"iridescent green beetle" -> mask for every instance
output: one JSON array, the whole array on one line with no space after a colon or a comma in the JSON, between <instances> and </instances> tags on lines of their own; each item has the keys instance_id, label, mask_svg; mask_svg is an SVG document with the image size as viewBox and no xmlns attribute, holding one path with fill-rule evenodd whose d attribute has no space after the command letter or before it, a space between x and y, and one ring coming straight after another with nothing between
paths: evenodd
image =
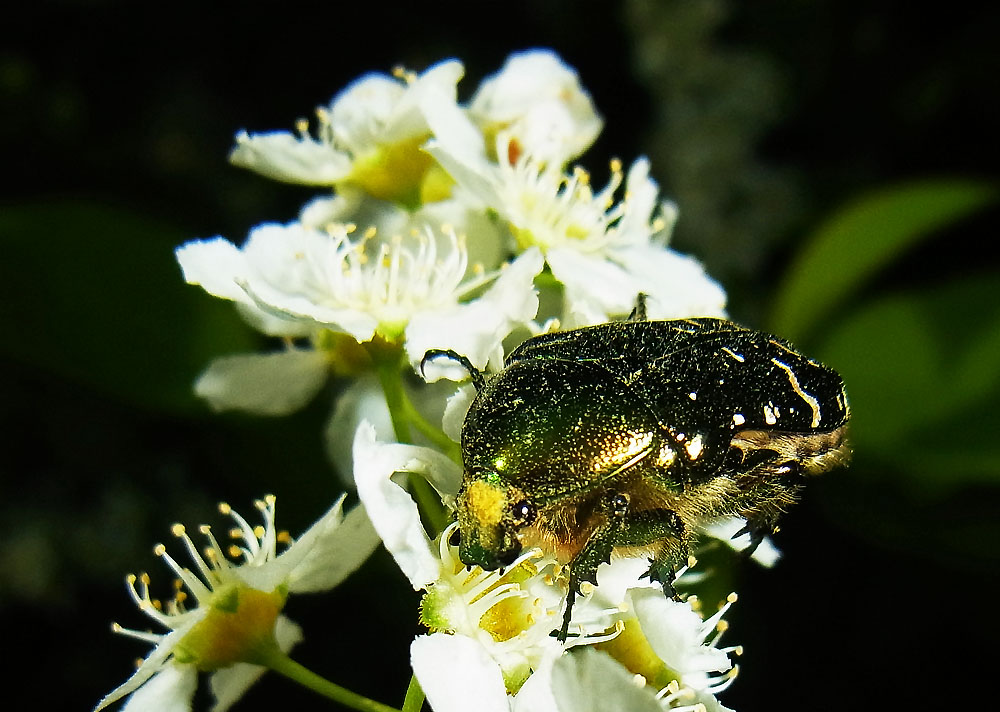
<instances>
[{"instance_id":1,"label":"iridescent green beetle","mask_svg":"<svg viewBox=\"0 0 1000 712\"><path fill-rule=\"evenodd\" d=\"M798 353L787 341L718 318L694 318L668 321L631 320L541 335L525 341L509 355L501 372L487 378L464 357L452 351L429 351L424 360L446 355L468 368L478 391L461 429L464 475L457 499L461 561L490 571L512 563L524 547L539 547L570 567L569 595L559 638L566 639L573 602L584 581L596 582L596 568L616 554L649 556L648 576L672 596L675 571L687 561L698 527L721 515L745 517L753 548L774 529L780 514L793 503L805 479L846 463L850 455L846 437L849 408L842 379L835 371Z\"/></svg>"}]
</instances>

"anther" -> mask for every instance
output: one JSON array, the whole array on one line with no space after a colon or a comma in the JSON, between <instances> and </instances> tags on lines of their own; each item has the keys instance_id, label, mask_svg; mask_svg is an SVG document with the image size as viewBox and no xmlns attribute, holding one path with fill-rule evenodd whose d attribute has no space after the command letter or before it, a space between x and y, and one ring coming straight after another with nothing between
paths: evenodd
<instances>
[{"instance_id":1,"label":"anther","mask_svg":"<svg viewBox=\"0 0 1000 712\"><path fill-rule=\"evenodd\" d=\"M182 537L185 533L185 529L184 525L177 523L171 526L171 533L176 537Z\"/></svg>"}]
</instances>

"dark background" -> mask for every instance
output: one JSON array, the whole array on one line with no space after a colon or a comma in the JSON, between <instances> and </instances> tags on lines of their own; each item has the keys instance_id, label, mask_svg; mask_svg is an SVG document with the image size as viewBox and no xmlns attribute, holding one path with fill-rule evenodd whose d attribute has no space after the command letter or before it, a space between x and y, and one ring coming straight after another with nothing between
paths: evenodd
<instances>
[{"instance_id":1,"label":"dark background","mask_svg":"<svg viewBox=\"0 0 1000 712\"><path fill-rule=\"evenodd\" d=\"M913 179L994 180L998 156L996 96L1000 10L990 4L950 4L927 14L904 2L600 2L596 0L403 5L171 3L154 12L135 3L97 1L20 4L0 27L0 245L0 423L3 445L0 559L0 611L14 701L85 710L126 677L143 646L108 632L109 621L145 628L121 585L125 572L148 570L164 588L170 576L151 551L173 522L215 521L214 503L223 498L243 512L266 491L278 494L279 525L300 533L343 488L324 457L321 432L330 399L281 420L212 415L189 394L190 383L213 355L262 347L228 307L183 284L171 251L183 240L222 234L238 242L258 221L291 219L311 190L271 183L225 161L236 130L286 129L364 71L424 67L452 55L466 63L465 96L514 49L550 46L577 70L607 122L601 138L582 160L599 177L609 158L651 155L654 175L682 210L674 245L702 259L729 290L732 316L759 327L773 322L772 301L796 254L825 219L853 199ZM960 361L980 397L885 440L859 433L854 467L816 482L777 536L786 558L772 571L740 567L727 642L745 645L741 675L721 700L738 711L982 707L987 648L995 642L998 559L997 361L990 352ZM925 340L938 356L895 408L891 392L868 422L908 424L914 402L930 411L955 377L950 356L990 340L961 338L996 315L996 208L987 205L909 245L801 344L849 375L870 364L911 369L912 349L835 349L837 324L880 298L898 298L930 315ZM407 681L408 642L416 632L416 597L383 551L332 595L293 598L288 611L307 631L296 658L334 680L391 704L400 704ZM237 709L327 706L272 675L250 693ZM398 600L372 601L375 587L398 594ZM986 452L973 466L959 455Z\"/></svg>"}]
</instances>

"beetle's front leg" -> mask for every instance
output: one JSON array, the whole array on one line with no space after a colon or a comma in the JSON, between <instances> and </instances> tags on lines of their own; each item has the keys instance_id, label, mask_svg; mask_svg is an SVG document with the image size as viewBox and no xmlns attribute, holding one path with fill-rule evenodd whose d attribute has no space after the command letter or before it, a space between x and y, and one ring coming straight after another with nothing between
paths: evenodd
<instances>
[{"instance_id":1,"label":"beetle's front leg","mask_svg":"<svg viewBox=\"0 0 1000 712\"><path fill-rule=\"evenodd\" d=\"M600 564L610 562L612 548L619 544L623 531L627 525L629 499L628 495L614 492L606 492L597 503L594 514L604 522L591 533L586 543L570 564L569 589L561 627L557 635L559 642L565 642L568 635L568 630L575 598L584 582L597 583L597 570Z\"/></svg>"},{"instance_id":2,"label":"beetle's front leg","mask_svg":"<svg viewBox=\"0 0 1000 712\"><path fill-rule=\"evenodd\" d=\"M654 509L636 513L628 530L629 539L621 544L632 546L645 546L658 543L659 545L650 561L650 565L644 576L661 584L665 596L676 600L678 596L673 584L676 576L676 571L687 563L690 550L690 534L680 518L674 511L667 509Z\"/></svg>"},{"instance_id":3,"label":"beetle's front leg","mask_svg":"<svg viewBox=\"0 0 1000 712\"><path fill-rule=\"evenodd\" d=\"M558 637L562 643L566 640L573 604L583 582L597 583L596 573L600 564L609 562L614 547L642 547L657 543L661 543L646 575L662 584L666 595L676 597L672 585L675 570L686 561L689 543L684 525L676 513L668 509L630 511L628 494L612 493L602 498L607 522L592 534L583 548L571 564L567 603Z\"/></svg>"}]
</instances>

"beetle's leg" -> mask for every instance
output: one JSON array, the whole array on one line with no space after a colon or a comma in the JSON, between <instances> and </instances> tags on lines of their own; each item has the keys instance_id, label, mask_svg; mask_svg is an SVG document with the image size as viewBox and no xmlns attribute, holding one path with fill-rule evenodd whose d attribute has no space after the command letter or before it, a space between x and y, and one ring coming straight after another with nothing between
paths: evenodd
<instances>
[{"instance_id":1,"label":"beetle's leg","mask_svg":"<svg viewBox=\"0 0 1000 712\"><path fill-rule=\"evenodd\" d=\"M740 553L747 558L751 557L765 538L774 533L777 529L773 523L769 523L755 522L748 520L744 526L733 535L732 539L735 539L746 534L750 536L750 542L748 546Z\"/></svg>"},{"instance_id":2,"label":"beetle's leg","mask_svg":"<svg viewBox=\"0 0 1000 712\"><path fill-rule=\"evenodd\" d=\"M746 520L746 524L733 537L734 539L745 534L750 535L750 543L741 553L748 558L756 551L763 539L777 531L777 523L780 516L788 507L796 501L798 492L802 489L804 477L802 473L800 463L794 460L773 459L760 462L746 472L737 474L736 478L740 483L740 489L747 499L737 502L741 505L736 513Z\"/></svg>"},{"instance_id":3,"label":"beetle's leg","mask_svg":"<svg viewBox=\"0 0 1000 712\"><path fill-rule=\"evenodd\" d=\"M613 547L619 544L624 530L627 526L629 511L629 499L627 495L611 491L604 494L596 504L595 512L604 522L591 534L586 543L570 564L569 589L561 627L557 636L560 642L564 642L568 636L568 630L574 601L584 582L597 584L597 570L600 564L610 562Z\"/></svg>"},{"instance_id":4,"label":"beetle's leg","mask_svg":"<svg viewBox=\"0 0 1000 712\"><path fill-rule=\"evenodd\" d=\"M468 359L468 357L450 349L429 349L423 356L420 363L420 372L423 377L424 373L424 368L427 361L442 357L446 357L458 363L467 370L477 391L481 390L484 384L485 380L483 373Z\"/></svg>"},{"instance_id":5,"label":"beetle's leg","mask_svg":"<svg viewBox=\"0 0 1000 712\"><path fill-rule=\"evenodd\" d=\"M677 595L673 585L676 571L687 562L690 549L690 534L677 513L669 509L663 508L637 512L633 514L626 528L627 533L618 544L625 546L644 546L659 543L659 547L650 562L649 568L644 575L652 581L660 583L666 597L676 599Z\"/></svg>"},{"instance_id":6,"label":"beetle's leg","mask_svg":"<svg viewBox=\"0 0 1000 712\"><path fill-rule=\"evenodd\" d=\"M639 292L637 296L635 306L627 319L628 322L639 322L648 320L646 308L647 294Z\"/></svg>"}]
</instances>

